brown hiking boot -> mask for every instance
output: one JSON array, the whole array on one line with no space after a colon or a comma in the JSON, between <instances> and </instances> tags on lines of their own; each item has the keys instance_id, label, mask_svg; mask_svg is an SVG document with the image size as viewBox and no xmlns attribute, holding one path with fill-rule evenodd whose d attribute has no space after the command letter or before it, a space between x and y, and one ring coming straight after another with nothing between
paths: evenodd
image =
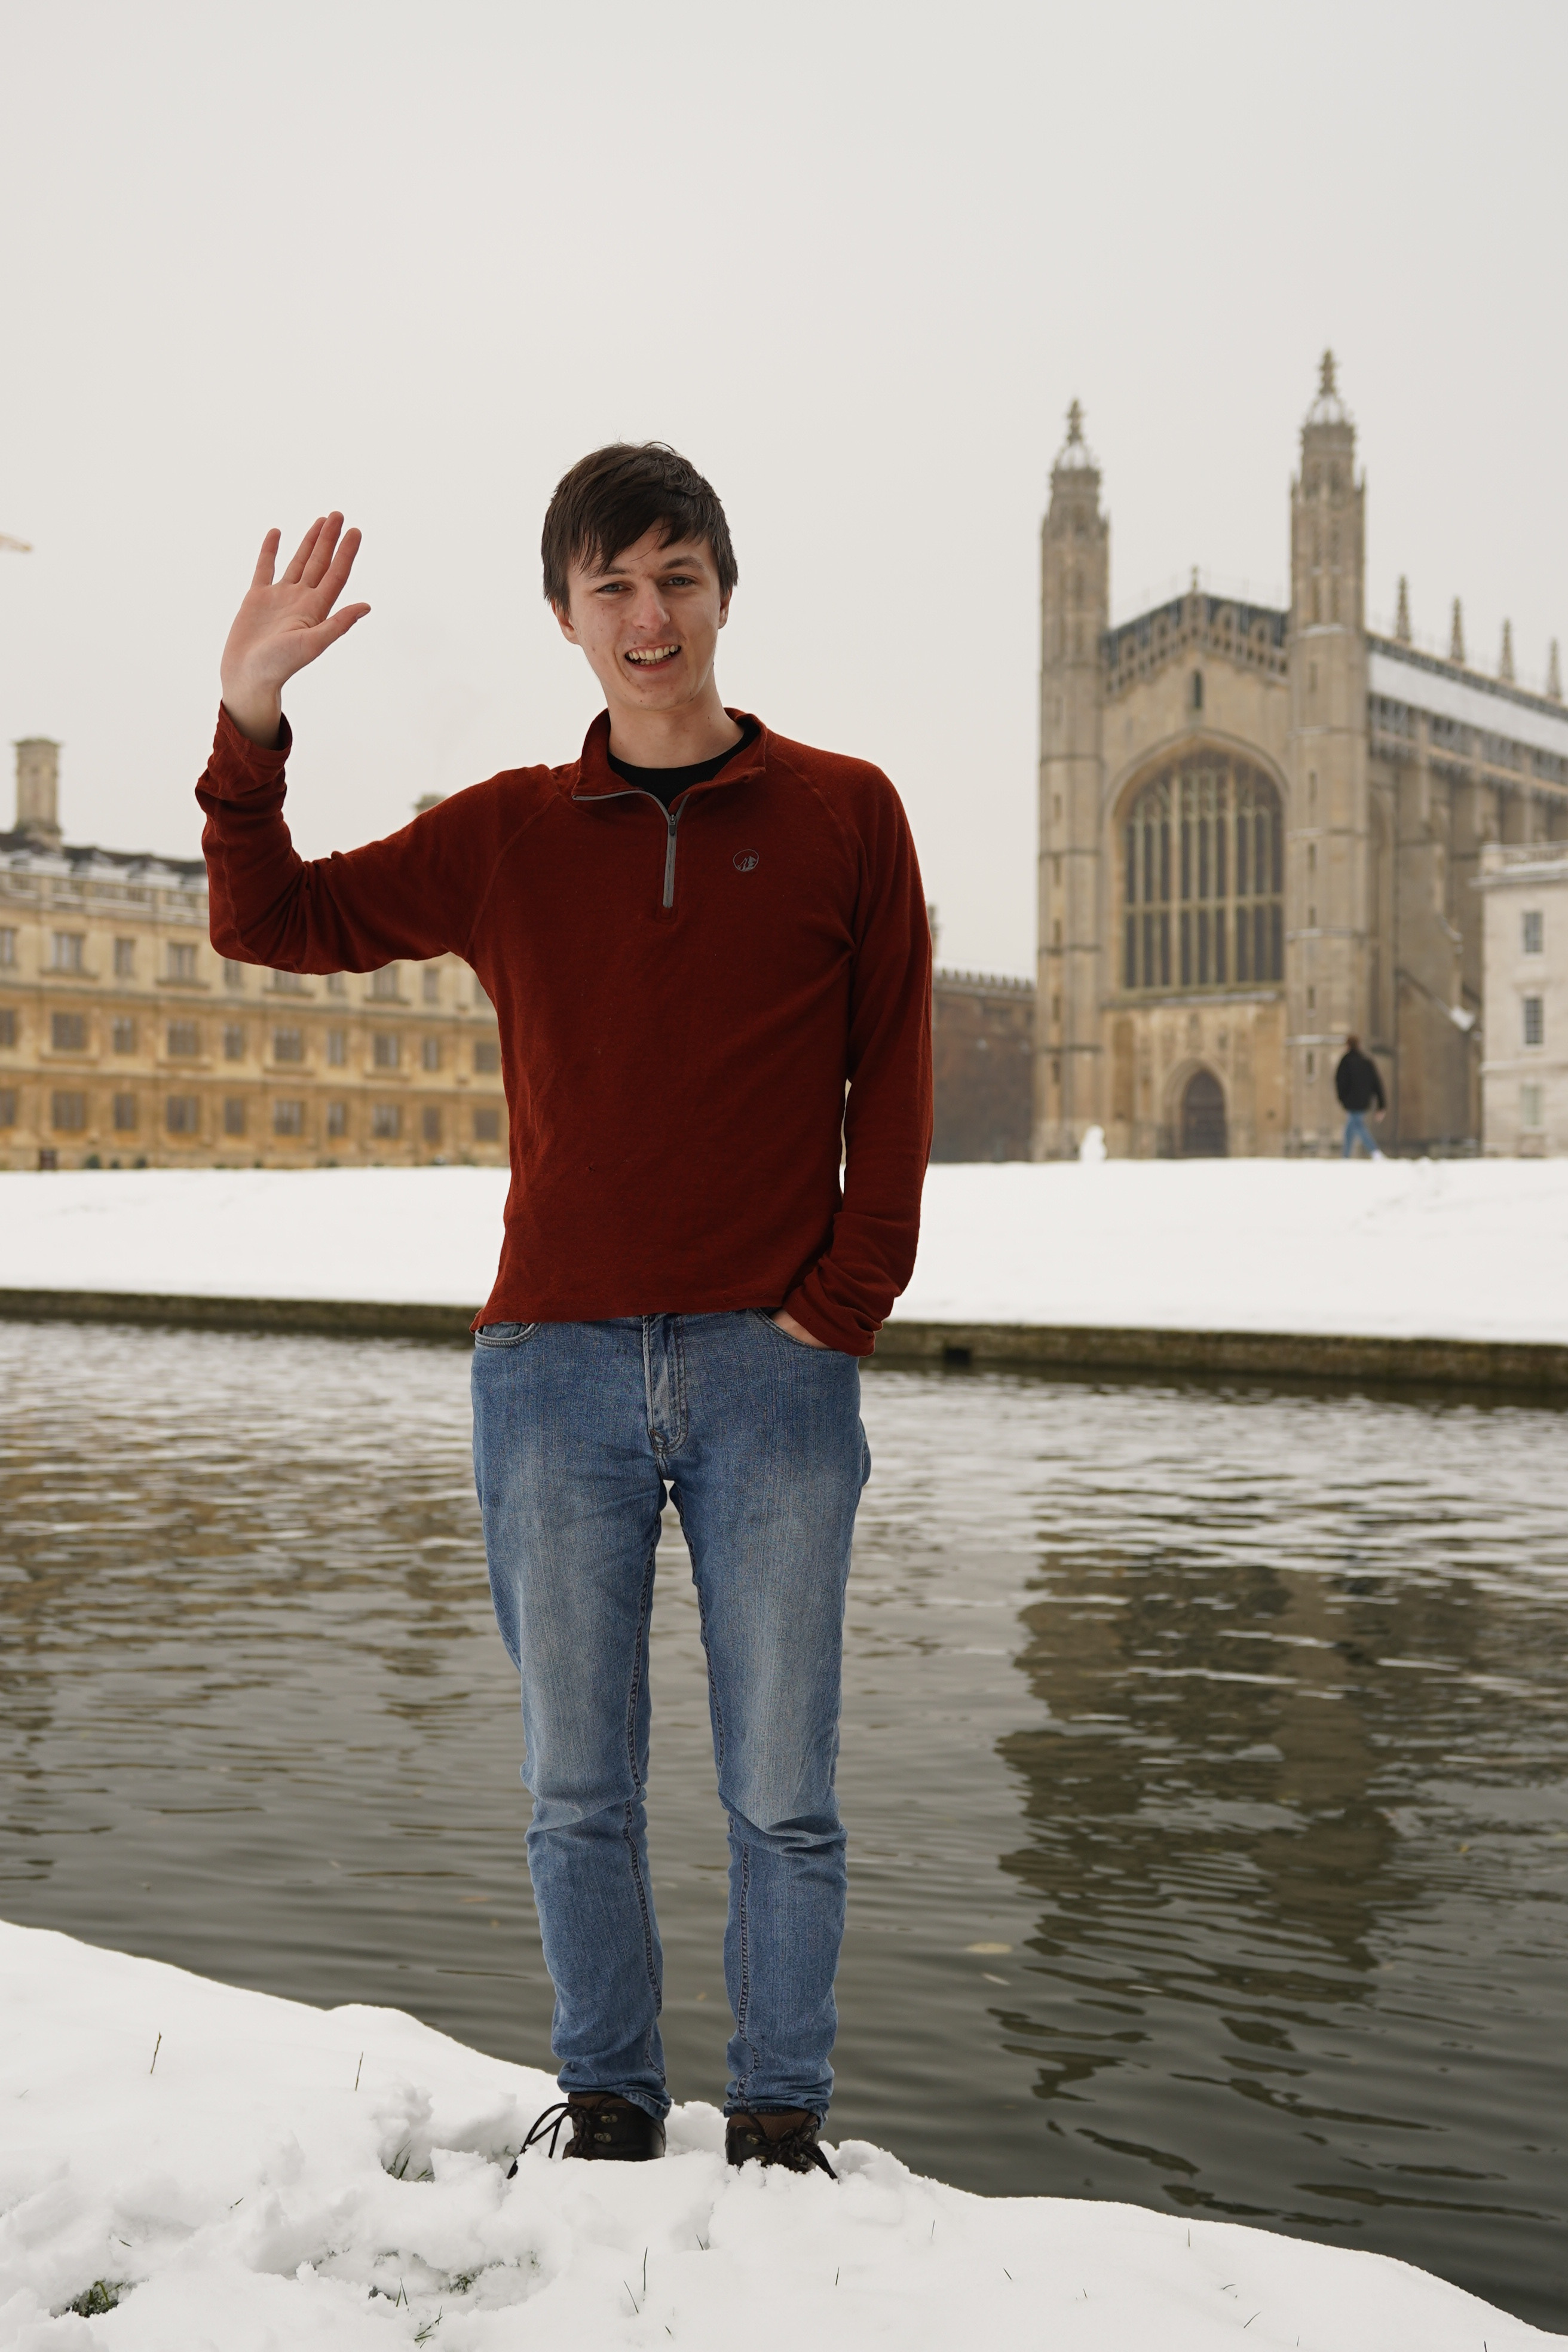
<instances>
[{"instance_id":1,"label":"brown hiking boot","mask_svg":"<svg viewBox=\"0 0 1568 2352\"><path fill-rule=\"evenodd\" d=\"M646 2161L664 2157L667 2140L663 2125L640 2106L615 2094L574 2093L554 2107L549 2108L536 2120L523 2144L523 2152L549 2134L549 2154L553 2157L562 2129L570 2122L572 2134L562 2157L614 2161ZM519 2162L515 2159L506 2178L515 2177Z\"/></svg>"},{"instance_id":2,"label":"brown hiking boot","mask_svg":"<svg viewBox=\"0 0 1568 2352\"><path fill-rule=\"evenodd\" d=\"M726 2119L726 2158L731 2166L740 2167L752 2160L803 2173L818 2168L835 2179L838 2178L817 2143L822 2119L807 2109L755 2113L744 2110Z\"/></svg>"}]
</instances>

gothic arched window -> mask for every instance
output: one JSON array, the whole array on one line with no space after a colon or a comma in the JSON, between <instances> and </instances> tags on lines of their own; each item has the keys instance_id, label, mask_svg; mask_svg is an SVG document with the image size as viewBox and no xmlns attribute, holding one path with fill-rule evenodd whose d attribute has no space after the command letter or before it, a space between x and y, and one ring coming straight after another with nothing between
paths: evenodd
<instances>
[{"instance_id":1,"label":"gothic arched window","mask_svg":"<svg viewBox=\"0 0 1568 2352\"><path fill-rule=\"evenodd\" d=\"M1248 764L1216 751L1199 749L1171 764L1136 793L1123 825L1123 988L1134 992L1212 989L1279 982L1283 971L1283 826L1279 795L1269 779Z\"/></svg>"}]
</instances>

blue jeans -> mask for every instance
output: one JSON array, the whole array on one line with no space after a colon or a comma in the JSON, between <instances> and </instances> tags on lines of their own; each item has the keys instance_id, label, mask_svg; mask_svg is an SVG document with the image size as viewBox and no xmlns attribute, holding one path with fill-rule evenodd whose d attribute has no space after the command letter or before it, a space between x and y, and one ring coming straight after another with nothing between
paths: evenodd
<instances>
[{"instance_id":1,"label":"blue jeans","mask_svg":"<svg viewBox=\"0 0 1568 2352\"><path fill-rule=\"evenodd\" d=\"M1369 1126L1365 1113L1362 1111L1347 1112L1342 1157L1347 1160L1352 1157L1354 1143L1358 1140L1363 1144L1369 1157L1377 1156L1380 1149Z\"/></svg>"},{"instance_id":2,"label":"blue jeans","mask_svg":"<svg viewBox=\"0 0 1568 2352\"><path fill-rule=\"evenodd\" d=\"M793 1339L759 1310L486 1328L478 1334L472 1361L475 1463L496 1621L521 1680L526 1783L535 1801L526 1845L545 1959L556 1992L552 2038L563 2089L618 2093L662 2119L668 2107L659 2023L663 1967L647 1862L645 1801L649 1746L648 1633L660 1516L668 1490L679 1511L697 1583L720 1798L729 1817L730 1897L723 1964L734 2022L726 2109L827 2109L837 2015L833 1987L846 1913L846 1840L836 1797L843 1619L854 1517L870 1462L859 1415L858 1360Z\"/></svg>"}]
</instances>

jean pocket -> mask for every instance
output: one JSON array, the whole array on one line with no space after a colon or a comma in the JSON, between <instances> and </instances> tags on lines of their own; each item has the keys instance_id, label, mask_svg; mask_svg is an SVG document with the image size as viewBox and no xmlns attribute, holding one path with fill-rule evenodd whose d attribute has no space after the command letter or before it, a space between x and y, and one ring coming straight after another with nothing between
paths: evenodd
<instances>
[{"instance_id":1,"label":"jean pocket","mask_svg":"<svg viewBox=\"0 0 1568 2352\"><path fill-rule=\"evenodd\" d=\"M815 1345L797 1339L779 1326L772 1313L766 1310L746 1310L769 1329L779 1342L809 1357L824 1356L831 1358L842 1355L846 1352L823 1345Z\"/></svg>"},{"instance_id":2,"label":"jean pocket","mask_svg":"<svg viewBox=\"0 0 1568 2352\"><path fill-rule=\"evenodd\" d=\"M499 1322L479 1327L473 1336L476 1347L496 1349L517 1347L527 1341L541 1327L536 1323Z\"/></svg>"}]
</instances>

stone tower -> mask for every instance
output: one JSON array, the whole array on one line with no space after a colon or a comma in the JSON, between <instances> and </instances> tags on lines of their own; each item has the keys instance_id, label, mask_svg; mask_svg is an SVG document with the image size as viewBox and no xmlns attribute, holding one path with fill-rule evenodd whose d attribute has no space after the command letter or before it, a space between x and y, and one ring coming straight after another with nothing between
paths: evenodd
<instances>
[{"instance_id":1,"label":"stone tower","mask_svg":"<svg viewBox=\"0 0 1568 2352\"><path fill-rule=\"evenodd\" d=\"M58 816L58 744L47 739L24 739L16 742L16 829L45 848L59 848L62 838Z\"/></svg>"},{"instance_id":2,"label":"stone tower","mask_svg":"<svg viewBox=\"0 0 1568 2352\"><path fill-rule=\"evenodd\" d=\"M1100 965L1101 637L1109 624L1109 523L1100 508L1100 473L1083 438L1081 412L1076 400L1068 414L1068 436L1053 467L1049 505L1042 528L1037 1007L1034 1155L1044 1160L1073 1155L1089 1126L1101 1122Z\"/></svg>"},{"instance_id":3,"label":"stone tower","mask_svg":"<svg viewBox=\"0 0 1568 2352\"><path fill-rule=\"evenodd\" d=\"M1367 733L1367 663L1364 627L1364 481L1356 480L1354 425L1337 391L1333 356L1324 352L1319 390L1302 425L1300 473L1291 489L1291 583L1288 640L1289 701L1285 893L1286 979L1289 1043L1288 1148L1311 1150L1337 1123L1331 1072L1348 1031L1367 1038L1372 1029L1369 977L1371 829Z\"/></svg>"}]
</instances>

